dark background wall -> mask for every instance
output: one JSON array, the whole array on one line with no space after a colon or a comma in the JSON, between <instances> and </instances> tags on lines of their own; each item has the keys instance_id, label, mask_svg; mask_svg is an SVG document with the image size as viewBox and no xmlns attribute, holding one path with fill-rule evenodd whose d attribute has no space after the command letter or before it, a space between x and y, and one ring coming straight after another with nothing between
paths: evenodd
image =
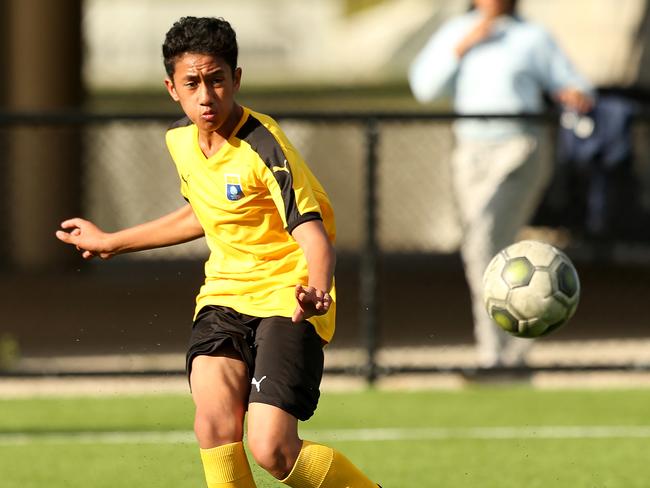
<instances>
[{"instance_id":1,"label":"dark background wall","mask_svg":"<svg viewBox=\"0 0 650 488\"><path fill-rule=\"evenodd\" d=\"M202 281L202 263L198 261L143 265L123 262L118 257L111 262L92 264L79 261L78 268L64 273L0 277L3 331L11 334L18 340L23 356L182 352L185 348L194 307L194 297ZM469 300L459 257L451 256L387 257L381 260L379 311L379 346L417 346L473 343ZM650 266L577 262L583 288L581 304L573 320L548 340L562 340L649 337L650 323L647 300L650 296ZM359 264L356 258L342 256L337 276L338 294L338 330L331 347L362 346L365 332L360 327L363 312L359 304Z\"/></svg>"}]
</instances>

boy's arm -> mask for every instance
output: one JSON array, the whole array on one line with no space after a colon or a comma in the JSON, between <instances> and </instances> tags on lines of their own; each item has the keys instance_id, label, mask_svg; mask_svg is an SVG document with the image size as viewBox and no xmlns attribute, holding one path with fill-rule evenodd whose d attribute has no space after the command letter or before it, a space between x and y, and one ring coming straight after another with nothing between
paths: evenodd
<instances>
[{"instance_id":1,"label":"boy's arm","mask_svg":"<svg viewBox=\"0 0 650 488\"><path fill-rule=\"evenodd\" d=\"M323 315L329 310L332 300L329 293L333 283L333 278L336 259L335 251L325 231L322 221L318 220L312 220L300 224L292 231L292 235L296 240L303 251L307 262L309 279L306 286L302 284L297 285L295 293L297 304L292 320L296 323L315 315Z\"/></svg>"},{"instance_id":2,"label":"boy's arm","mask_svg":"<svg viewBox=\"0 0 650 488\"><path fill-rule=\"evenodd\" d=\"M109 233L103 231L91 222L80 218L75 218L64 221L61 225L62 229L56 232L56 237L63 242L73 245L81 252L84 259L91 259L96 256L105 260L117 254L169 246L185 242L204 236L203 230L190 205L187 204L177 210L157 219L132 227L117 232Z\"/></svg>"}]
</instances>

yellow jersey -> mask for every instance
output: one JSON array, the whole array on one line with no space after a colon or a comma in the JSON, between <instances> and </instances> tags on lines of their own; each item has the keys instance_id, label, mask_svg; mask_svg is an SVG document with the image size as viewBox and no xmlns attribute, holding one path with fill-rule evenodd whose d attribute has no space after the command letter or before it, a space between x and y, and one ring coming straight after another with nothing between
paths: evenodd
<instances>
[{"instance_id":1,"label":"yellow jersey","mask_svg":"<svg viewBox=\"0 0 650 488\"><path fill-rule=\"evenodd\" d=\"M308 283L307 265L303 252L291 234L294 228L308 220L321 219L330 240L334 243L335 225L332 207L325 191L279 126L272 118L243 107L243 115L232 135L215 155L207 158L200 149L197 128L187 117L174 124L166 133L166 143L180 176L182 194L189 203L203 228L210 254L205 266L205 281L197 297L195 315L205 305L218 305L230 307L244 314L260 317L280 316L291 317L296 307L295 285ZM329 342L335 330L336 294L334 288L330 292L333 302L327 314L308 318L322 339Z\"/></svg>"}]
</instances>

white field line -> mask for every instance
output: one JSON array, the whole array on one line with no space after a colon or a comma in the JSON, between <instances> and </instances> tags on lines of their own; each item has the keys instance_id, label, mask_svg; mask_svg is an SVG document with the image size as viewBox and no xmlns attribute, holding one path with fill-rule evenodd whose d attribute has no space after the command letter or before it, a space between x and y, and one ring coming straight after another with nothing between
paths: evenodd
<instances>
[{"instance_id":1,"label":"white field line","mask_svg":"<svg viewBox=\"0 0 650 488\"><path fill-rule=\"evenodd\" d=\"M322 442L367 442L413 440L443 440L466 439L484 440L549 439L603 439L626 438L650 438L650 426L540 426L536 427L485 427L463 428L392 428L313 430L301 430L301 437ZM32 443L59 444L149 444L195 443L194 433L187 431L165 432L125 432L92 432L35 434L21 433L0 433L0 446L28 445Z\"/></svg>"}]
</instances>

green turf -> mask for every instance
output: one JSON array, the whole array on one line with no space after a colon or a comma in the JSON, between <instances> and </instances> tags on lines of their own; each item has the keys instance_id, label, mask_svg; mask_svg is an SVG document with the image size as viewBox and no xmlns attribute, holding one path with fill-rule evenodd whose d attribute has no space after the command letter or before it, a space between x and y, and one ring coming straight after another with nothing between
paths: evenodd
<instances>
[{"instance_id":1,"label":"green turf","mask_svg":"<svg viewBox=\"0 0 650 488\"><path fill-rule=\"evenodd\" d=\"M427 429L504 428L533 428L547 426L650 426L650 390L552 391L501 387L469 389L460 391L325 393L315 417L302 427L310 436L329 435L328 444L338 448L386 488L421 487L518 488L523 487L632 488L649 486L648 437L623 434L610 438L564 437L466 438L457 435L447 438L416 438ZM3 488L150 487L204 487L196 446L191 437L192 405L188 395L170 396L0 400L0 484ZM163 442L127 441L98 442L72 437L77 432L179 432L179 439ZM377 429L401 429L416 436L415 440L352 440L332 434L332 429ZM254 471L259 487L281 486L254 466Z\"/></svg>"}]
</instances>

